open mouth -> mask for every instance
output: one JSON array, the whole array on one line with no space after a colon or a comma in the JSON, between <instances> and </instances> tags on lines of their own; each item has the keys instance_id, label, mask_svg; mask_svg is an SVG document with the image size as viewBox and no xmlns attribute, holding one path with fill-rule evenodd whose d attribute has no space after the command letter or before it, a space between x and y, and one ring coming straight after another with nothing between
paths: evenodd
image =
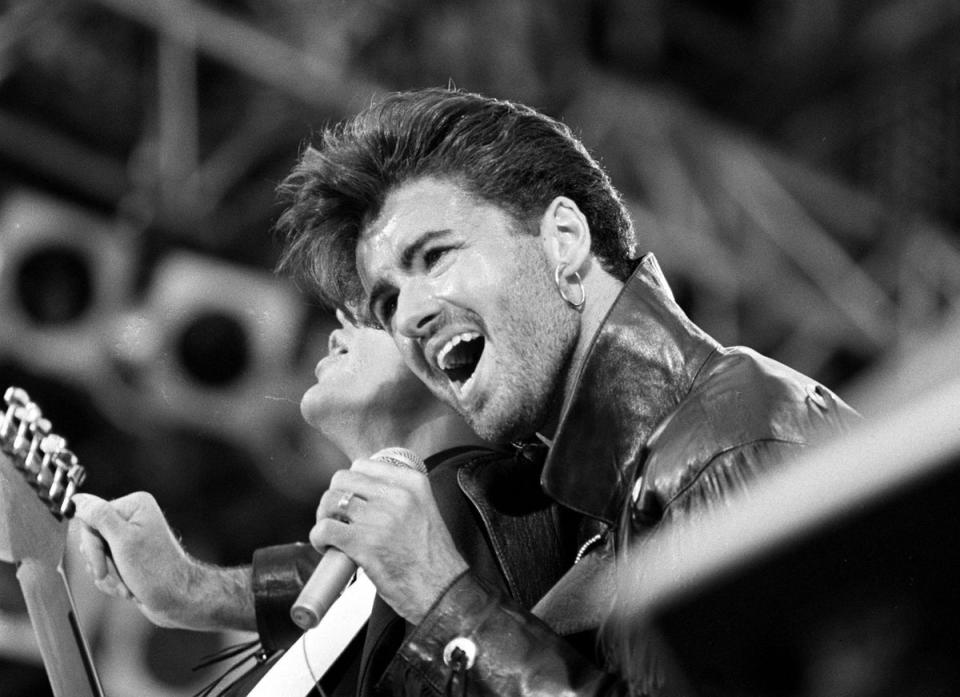
<instances>
[{"instance_id":1,"label":"open mouth","mask_svg":"<svg viewBox=\"0 0 960 697\"><path fill-rule=\"evenodd\" d=\"M485 344L484 336L476 332L466 332L455 336L446 343L437 354L437 364L455 387L462 391L473 375L481 358Z\"/></svg>"}]
</instances>

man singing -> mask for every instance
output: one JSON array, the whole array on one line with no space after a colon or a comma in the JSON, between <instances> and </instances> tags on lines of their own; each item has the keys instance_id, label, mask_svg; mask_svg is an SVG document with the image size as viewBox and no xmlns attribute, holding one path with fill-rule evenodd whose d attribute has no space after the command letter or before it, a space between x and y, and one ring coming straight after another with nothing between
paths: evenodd
<instances>
[{"instance_id":1,"label":"man singing","mask_svg":"<svg viewBox=\"0 0 960 697\"><path fill-rule=\"evenodd\" d=\"M416 521L410 507L430 507L429 520L443 519L439 527L419 534L444 547L455 545L485 582L530 606L563 572L556 559L556 510L547 499L522 496L523 489L535 489L537 481L514 477L515 460L527 463L527 454L516 449L507 452L488 449L449 406L436 399L406 368L391 338L382 331L357 326L342 313L337 313L341 327L330 334L328 354L316 366L316 383L304 394L300 408L305 419L352 459L368 456L386 447L405 447L425 457L430 479L412 470L393 472L418 492L416 499L379 500L378 506L398 519ZM226 629L257 630L262 646L261 660L293 644L302 631L290 620L290 609L320 556L307 544L280 545L255 551L252 567L227 568L210 565L191 557L177 541L154 498L146 492L136 492L110 502L89 494L76 494L76 520L83 522L81 547L99 588L110 595L135 599L141 612L156 625L207 631ZM325 695L370 695L402 639L406 626L381 600L377 600L368 626L321 683ZM244 694L264 672L258 669L230 688L230 694ZM514 493L494 498L485 494L487 487L503 488L502 473L508 473ZM349 500L340 517L360 520L359 501ZM515 525L529 531L529 543L503 537ZM469 499L483 499L483 509L476 508Z\"/></svg>"},{"instance_id":2,"label":"man singing","mask_svg":"<svg viewBox=\"0 0 960 697\"><path fill-rule=\"evenodd\" d=\"M602 588L620 560L639 551L637 542L676 520L696 518L818 439L840 432L856 414L829 390L791 369L743 347L723 347L683 315L652 255L630 258L630 244L643 241L607 176L566 126L527 107L454 90L432 89L391 95L319 137L281 188L290 203L278 226L287 236L285 263L333 304L361 304L369 322L393 335L409 367L434 393L456 408L479 435L493 442L548 442L551 449L540 474L541 489L566 513L566 547L578 549L571 569L530 613L484 583L439 532L442 524L425 505L406 511L422 520L393 518L380 502L414 496L407 477L367 459L334 476L309 539L317 547L336 546L364 568L387 603L416 627L394 661L393 671L404 671L408 695L450 690L499 695L658 692L661 677L630 651L630 626L602 633L613 598L583 595L585 578ZM362 519L347 523L336 516L336 503L346 492L356 498Z\"/></svg>"}]
</instances>

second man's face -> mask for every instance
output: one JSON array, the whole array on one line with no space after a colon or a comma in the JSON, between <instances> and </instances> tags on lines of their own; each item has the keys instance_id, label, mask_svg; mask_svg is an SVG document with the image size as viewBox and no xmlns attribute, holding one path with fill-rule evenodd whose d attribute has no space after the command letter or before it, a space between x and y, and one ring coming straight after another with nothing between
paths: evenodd
<instances>
[{"instance_id":1,"label":"second man's face","mask_svg":"<svg viewBox=\"0 0 960 697\"><path fill-rule=\"evenodd\" d=\"M390 192L379 215L365 231L357 247L357 262L372 313L397 341L409 366L432 391L456 408L480 436L500 442L532 433L547 418L575 340L579 322L557 294L541 238L518 230L516 221L499 207L479 200L451 181L427 178L409 182Z\"/></svg>"},{"instance_id":2,"label":"second man's face","mask_svg":"<svg viewBox=\"0 0 960 697\"><path fill-rule=\"evenodd\" d=\"M354 325L339 311L337 317L340 326L329 334L327 355L318 362L315 370L316 382L307 390L301 401L301 411L305 420L320 431L334 437L341 433L351 434L358 428L379 426L382 420L402 421L412 409L422 407L422 401L435 399L407 367L392 338L383 331Z\"/></svg>"}]
</instances>

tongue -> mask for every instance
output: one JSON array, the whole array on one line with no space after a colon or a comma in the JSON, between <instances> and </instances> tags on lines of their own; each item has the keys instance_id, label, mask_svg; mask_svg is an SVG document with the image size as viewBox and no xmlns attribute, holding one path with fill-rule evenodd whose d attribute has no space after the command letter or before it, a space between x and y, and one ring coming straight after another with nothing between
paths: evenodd
<instances>
[{"instance_id":1,"label":"tongue","mask_svg":"<svg viewBox=\"0 0 960 697\"><path fill-rule=\"evenodd\" d=\"M481 338L462 342L452 349L448 358L448 367L443 370L451 381L461 384L467 381L475 370L481 356L485 341Z\"/></svg>"},{"instance_id":2,"label":"tongue","mask_svg":"<svg viewBox=\"0 0 960 697\"><path fill-rule=\"evenodd\" d=\"M475 364L466 365L449 368L444 371L450 380L461 385L467 381L475 370Z\"/></svg>"}]
</instances>

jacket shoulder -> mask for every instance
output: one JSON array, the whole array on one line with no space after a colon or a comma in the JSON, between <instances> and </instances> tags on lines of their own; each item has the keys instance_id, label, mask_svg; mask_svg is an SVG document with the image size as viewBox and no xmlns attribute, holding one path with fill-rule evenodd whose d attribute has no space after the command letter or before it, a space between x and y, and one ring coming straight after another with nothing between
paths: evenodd
<instances>
[{"instance_id":1,"label":"jacket shoulder","mask_svg":"<svg viewBox=\"0 0 960 697\"><path fill-rule=\"evenodd\" d=\"M719 348L705 361L690 391L673 412L658 425L647 442L645 459L633 486L631 504L635 509L644 508L640 515L658 519L664 511L698 484L706 484L709 497L720 499L759 471L776 464L806 446L842 432L856 416L855 412L830 390L814 380L783 364L744 347Z\"/></svg>"}]
</instances>

